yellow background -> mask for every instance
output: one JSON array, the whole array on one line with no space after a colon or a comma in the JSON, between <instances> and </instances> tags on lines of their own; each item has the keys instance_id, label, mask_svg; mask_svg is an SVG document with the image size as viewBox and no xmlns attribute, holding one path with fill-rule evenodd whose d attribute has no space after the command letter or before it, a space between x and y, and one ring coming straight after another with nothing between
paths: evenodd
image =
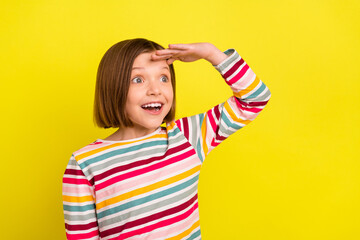
<instances>
[{"instance_id":1,"label":"yellow background","mask_svg":"<svg viewBox=\"0 0 360 240\"><path fill-rule=\"evenodd\" d=\"M255 121L229 138L211 153L205 162L201 171L199 188L200 216L202 236L205 240L240 239L249 240L268 239L285 240L312 239L341 240L360 239L360 166L359 162L360 130L360 69L359 65L360 43L360 2L355 0L329 1L304 0L300 1L261 0L235 1L222 0L144 1L37 0L27 1L2 0L0 6L0 38L1 164L1 239L65 239L61 189L62 176L72 152L99 138L105 138L115 130L96 129L91 119L97 66L106 50L118 41L136 37L145 37L165 45L172 43L211 42L220 49L235 48L273 93L270 102ZM202 60L194 63L175 62L177 77L177 118L202 112L231 96L230 90L209 63Z\"/></svg>"}]
</instances>

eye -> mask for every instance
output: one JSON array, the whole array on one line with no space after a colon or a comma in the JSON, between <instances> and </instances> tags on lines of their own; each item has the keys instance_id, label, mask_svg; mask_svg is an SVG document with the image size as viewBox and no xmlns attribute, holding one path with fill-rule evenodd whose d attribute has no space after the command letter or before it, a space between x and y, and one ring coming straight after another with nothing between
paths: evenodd
<instances>
[{"instance_id":1,"label":"eye","mask_svg":"<svg viewBox=\"0 0 360 240\"><path fill-rule=\"evenodd\" d=\"M134 83L142 83L143 81L141 78L137 77L133 78L131 81Z\"/></svg>"},{"instance_id":2,"label":"eye","mask_svg":"<svg viewBox=\"0 0 360 240\"><path fill-rule=\"evenodd\" d=\"M162 76L160 80L163 82L168 82L169 80L167 76Z\"/></svg>"}]
</instances>

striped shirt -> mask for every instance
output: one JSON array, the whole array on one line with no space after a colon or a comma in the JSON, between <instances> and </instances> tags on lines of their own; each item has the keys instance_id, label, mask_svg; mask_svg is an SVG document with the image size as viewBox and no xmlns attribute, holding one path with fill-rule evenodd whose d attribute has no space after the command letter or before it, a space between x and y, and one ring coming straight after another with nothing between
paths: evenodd
<instances>
[{"instance_id":1,"label":"striped shirt","mask_svg":"<svg viewBox=\"0 0 360 240\"><path fill-rule=\"evenodd\" d=\"M154 132L140 138L121 141L114 141L98 139L92 143L74 152L71 157L63 177L63 206L67 239L152 239L201 239L198 202L198 182L201 165L209 152L233 133L250 123L266 105L271 95L267 87L254 73L234 49L228 49L224 53L228 55L227 59L215 67L220 73L232 90L234 94L226 101L201 114L183 118L167 123L165 127L160 127Z\"/></svg>"}]
</instances>

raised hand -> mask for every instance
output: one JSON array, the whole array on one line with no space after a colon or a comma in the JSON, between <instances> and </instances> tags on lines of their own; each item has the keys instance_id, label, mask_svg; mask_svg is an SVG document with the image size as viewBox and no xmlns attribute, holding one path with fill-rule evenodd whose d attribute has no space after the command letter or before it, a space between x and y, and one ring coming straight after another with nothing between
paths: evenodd
<instances>
[{"instance_id":1,"label":"raised hand","mask_svg":"<svg viewBox=\"0 0 360 240\"><path fill-rule=\"evenodd\" d=\"M193 43L191 44L169 44L169 48L161 50L156 50L152 56L152 60L166 60L169 65L173 63L176 59L184 62L192 62L200 59L204 59L208 61L213 65L217 65L227 58L227 55L218 49L211 43Z\"/></svg>"}]
</instances>

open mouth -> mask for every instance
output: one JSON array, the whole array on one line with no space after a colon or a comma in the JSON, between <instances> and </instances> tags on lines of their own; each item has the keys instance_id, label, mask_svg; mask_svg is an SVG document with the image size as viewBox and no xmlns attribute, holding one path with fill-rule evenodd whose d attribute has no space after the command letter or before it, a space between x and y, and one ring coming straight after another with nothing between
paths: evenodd
<instances>
[{"instance_id":1,"label":"open mouth","mask_svg":"<svg viewBox=\"0 0 360 240\"><path fill-rule=\"evenodd\" d=\"M162 108L163 104L159 103L147 103L149 104L145 104L141 106L144 110L154 111L158 111Z\"/></svg>"}]
</instances>

